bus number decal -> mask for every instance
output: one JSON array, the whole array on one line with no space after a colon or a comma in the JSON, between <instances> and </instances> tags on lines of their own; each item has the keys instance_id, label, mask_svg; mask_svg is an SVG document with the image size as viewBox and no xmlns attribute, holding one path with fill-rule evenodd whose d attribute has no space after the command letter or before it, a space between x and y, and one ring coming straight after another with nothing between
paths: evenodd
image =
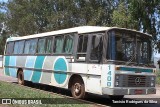
<instances>
[{"instance_id":1,"label":"bus number decal","mask_svg":"<svg viewBox=\"0 0 160 107\"><path fill-rule=\"evenodd\" d=\"M107 78L107 86L111 86L111 68L109 64L108 68L109 68L107 75L108 73Z\"/></svg>"}]
</instances>

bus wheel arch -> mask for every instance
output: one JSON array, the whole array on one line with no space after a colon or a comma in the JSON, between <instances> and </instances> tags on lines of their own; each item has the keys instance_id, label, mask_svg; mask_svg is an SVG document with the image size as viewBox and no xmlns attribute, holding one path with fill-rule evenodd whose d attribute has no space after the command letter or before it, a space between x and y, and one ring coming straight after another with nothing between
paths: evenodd
<instances>
[{"instance_id":1,"label":"bus wheel arch","mask_svg":"<svg viewBox=\"0 0 160 107\"><path fill-rule=\"evenodd\" d=\"M24 78L23 69L22 68L18 68L17 73L17 80L18 84L23 85L24 85Z\"/></svg>"},{"instance_id":2,"label":"bus wheel arch","mask_svg":"<svg viewBox=\"0 0 160 107\"><path fill-rule=\"evenodd\" d=\"M81 76L76 74L74 74L70 77L69 82L68 88L71 89L72 96L75 98L81 99L80 98L82 99L85 98L85 85L83 80Z\"/></svg>"}]
</instances>

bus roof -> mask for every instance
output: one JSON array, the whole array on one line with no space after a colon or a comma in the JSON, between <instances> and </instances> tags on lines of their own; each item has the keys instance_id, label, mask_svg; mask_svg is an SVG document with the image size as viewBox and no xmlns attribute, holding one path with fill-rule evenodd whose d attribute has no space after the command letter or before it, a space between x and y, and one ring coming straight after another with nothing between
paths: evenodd
<instances>
[{"instance_id":1,"label":"bus roof","mask_svg":"<svg viewBox=\"0 0 160 107\"><path fill-rule=\"evenodd\" d=\"M104 31L114 29L121 29L129 31L132 31L143 34L145 34L144 33L134 30L124 28L112 27L107 27L93 26L81 26L77 27L65 29L54 31L42 33L30 35L18 37L11 37L6 40L9 41L13 41L27 39L41 37L49 36L54 35L64 34L71 33L75 33L75 32L79 34L87 33L96 32ZM151 36L152 35L146 34L145 35Z\"/></svg>"}]
</instances>

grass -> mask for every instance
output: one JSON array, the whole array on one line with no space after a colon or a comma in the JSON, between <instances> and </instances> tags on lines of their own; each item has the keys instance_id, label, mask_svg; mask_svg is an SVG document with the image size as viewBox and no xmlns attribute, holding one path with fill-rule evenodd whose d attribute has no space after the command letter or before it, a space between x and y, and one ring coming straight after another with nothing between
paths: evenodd
<instances>
[{"instance_id":1,"label":"grass","mask_svg":"<svg viewBox=\"0 0 160 107\"><path fill-rule=\"evenodd\" d=\"M14 105L0 105L0 107L58 107L56 106L61 107L74 107L72 106L81 107L87 107L92 105L88 104L83 104L83 103L76 100L72 99L63 98L62 96L56 95L51 94L43 91L30 89L31 88L22 87L18 85L13 85L15 84L8 83L1 81L0 82L0 98L15 98L13 99L20 98L36 98L34 99L46 98L45 100L51 101L52 100L54 104L49 104L33 105L16 105L18 104Z\"/></svg>"}]
</instances>

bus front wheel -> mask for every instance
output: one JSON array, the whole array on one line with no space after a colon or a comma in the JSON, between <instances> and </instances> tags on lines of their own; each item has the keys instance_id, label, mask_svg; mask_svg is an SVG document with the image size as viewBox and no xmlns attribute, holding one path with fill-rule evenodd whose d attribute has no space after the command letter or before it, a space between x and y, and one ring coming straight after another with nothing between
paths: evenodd
<instances>
[{"instance_id":1,"label":"bus front wheel","mask_svg":"<svg viewBox=\"0 0 160 107\"><path fill-rule=\"evenodd\" d=\"M81 98L82 100L85 96L85 89L83 81L79 78L75 78L73 81L71 89L72 96L75 98L80 99Z\"/></svg>"},{"instance_id":2,"label":"bus front wheel","mask_svg":"<svg viewBox=\"0 0 160 107\"><path fill-rule=\"evenodd\" d=\"M18 74L18 84L23 85L24 85L24 78L23 71L19 71Z\"/></svg>"}]
</instances>

